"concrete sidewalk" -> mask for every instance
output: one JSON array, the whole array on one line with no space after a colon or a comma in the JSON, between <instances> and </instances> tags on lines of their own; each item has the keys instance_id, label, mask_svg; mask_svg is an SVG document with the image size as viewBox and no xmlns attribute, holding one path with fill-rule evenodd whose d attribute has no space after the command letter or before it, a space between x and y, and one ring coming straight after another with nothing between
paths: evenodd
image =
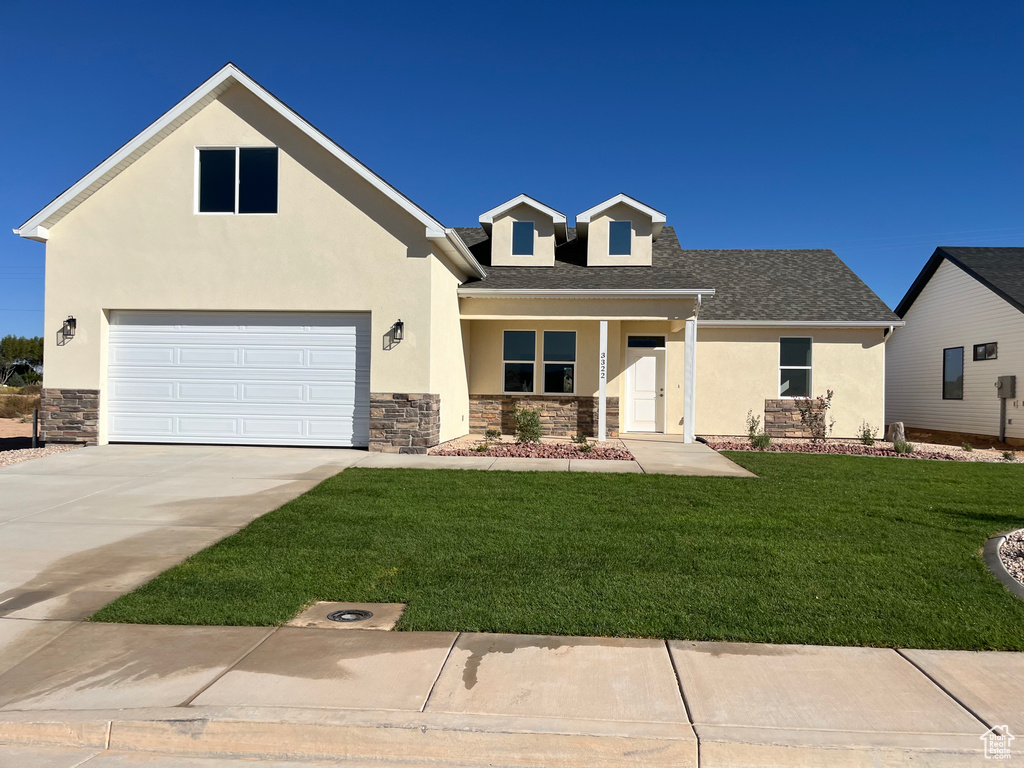
<instances>
[{"instance_id":1,"label":"concrete sidewalk","mask_svg":"<svg viewBox=\"0 0 1024 768\"><path fill-rule=\"evenodd\" d=\"M11 759L36 748L64 750L80 760L49 765L137 765L158 755L286 760L388 761L421 765L602 766L917 765L977 765L982 758L982 736L990 726L1006 724L1014 734L1024 733L1024 654L956 652L434 632L410 633L347 629L158 626L79 624L7 619L1 621L0 658L21 658L0 676L0 739Z\"/></svg>"}]
</instances>

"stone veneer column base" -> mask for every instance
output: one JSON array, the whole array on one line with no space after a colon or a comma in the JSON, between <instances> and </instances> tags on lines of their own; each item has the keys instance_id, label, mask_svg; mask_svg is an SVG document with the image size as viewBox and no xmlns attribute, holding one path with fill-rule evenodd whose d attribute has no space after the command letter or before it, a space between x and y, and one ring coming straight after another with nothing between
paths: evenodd
<instances>
[{"instance_id":1,"label":"stone veneer column base","mask_svg":"<svg viewBox=\"0 0 1024 768\"><path fill-rule=\"evenodd\" d=\"M413 393L370 393L369 450L375 452L425 454L428 448L439 444L440 426L440 395Z\"/></svg>"},{"instance_id":2,"label":"stone veneer column base","mask_svg":"<svg viewBox=\"0 0 1024 768\"><path fill-rule=\"evenodd\" d=\"M545 436L564 437L580 434L596 438L598 427L599 398L590 396L485 395L470 395L470 431L474 434L481 434L490 429L499 429L505 434L513 434L515 430L512 415L515 403L527 408L539 410L542 429ZM612 438L619 436L619 403L617 397L606 397L607 437Z\"/></svg>"},{"instance_id":3,"label":"stone veneer column base","mask_svg":"<svg viewBox=\"0 0 1024 768\"><path fill-rule=\"evenodd\" d=\"M810 430L802 424L798 407L795 400L789 399L765 399L764 432L772 437L801 438L808 438L812 437Z\"/></svg>"},{"instance_id":4,"label":"stone veneer column base","mask_svg":"<svg viewBox=\"0 0 1024 768\"><path fill-rule=\"evenodd\" d=\"M93 389L74 389L44 388L41 393L40 418L40 438L45 443L83 443L89 445L96 445L98 437L99 401L100 391Z\"/></svg>"}]
</instances>

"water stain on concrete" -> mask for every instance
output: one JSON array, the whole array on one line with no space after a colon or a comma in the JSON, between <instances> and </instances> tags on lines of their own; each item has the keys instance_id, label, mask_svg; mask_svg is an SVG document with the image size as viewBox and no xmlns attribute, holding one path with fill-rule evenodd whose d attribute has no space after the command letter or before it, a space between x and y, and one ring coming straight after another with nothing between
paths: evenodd
<instances>
[{"instance_id":1,"label":"water stain on concrete","mask_svg":"<svg viewBox=\"0 0 1024 768\"><path fill-rule=\"evenodd\" d=\"M716 657L737 656L784 657L801 655L802 649L798 646L777 645L750 643L711 642L676 642L671 645L679 651L691 651Z\"/></svg>"},{"instance_id":2,"label":"water stain on concrete","mask_svg":"<svg viewBox=\"0 0 1024 768\"><path fill-rule=\"evenodd\" d=\"M554 651L564 648L567 652L571 650L565 640L557 637L533 636L476 635L462 637L457 644L460 650L467 650L469 654L464 666L462 678L466 690L471 690L478 682L479 669L485 656L492 653L505 654L513 654L520 649L533 648Z\"/></svg>"}]
</instances>

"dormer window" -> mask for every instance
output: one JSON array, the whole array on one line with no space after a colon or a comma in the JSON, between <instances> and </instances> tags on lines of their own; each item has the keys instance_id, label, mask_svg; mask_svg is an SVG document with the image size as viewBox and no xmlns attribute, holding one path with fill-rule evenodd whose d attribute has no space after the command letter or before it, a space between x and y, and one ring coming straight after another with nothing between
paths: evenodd
<instances>
[{"instance_id":1,"label":"dormer window","mask_svg":"<svg viewBox=\"0 0 1024 768\"><path fill-rule=\"evenodd\" d=\"M515 221L512 226L512 256L533 256L535 244L535 226L533 221Z\"/></svg>"},{"instance_id":2,"label":"dormer window","mask_svg":"<svg viewBox=\"0 0 1024 768\"><path fill-rule=\"evenodd\" d=\"M278 204L278 149L274 147L231 147L227 148L202 148L197 151L196 211L200 213L241 214L276 214Z\"/></svg>"},{"instance_id":3,"label":"dormer window","mask_svg":"<svg viewBox=\"0 0 1024 768\"><path fill-rule=\"evenodd\" d=\"M628 221L613 221L609 223L609 255L614 256L630 256L632 252L632 223Z\"/></svg>"}]
</instances>

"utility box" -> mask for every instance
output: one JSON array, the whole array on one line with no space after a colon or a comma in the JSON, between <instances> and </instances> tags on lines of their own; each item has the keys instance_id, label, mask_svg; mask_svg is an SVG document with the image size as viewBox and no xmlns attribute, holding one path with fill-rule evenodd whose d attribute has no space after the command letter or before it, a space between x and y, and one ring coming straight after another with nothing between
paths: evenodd
<instances>
[{"instance_id":1,"label":"utility box","mask_svg":"<svg viewBox=\"0 0 1024 768\"><path fill-rule=\"evenodd\" d=\"M1013 375L999 376L996 383L996 393L998 398L1005 399L1012 399L1016 397L1015 388L1016 380L1016 376Z\"/></svg>"}]
</instances>

